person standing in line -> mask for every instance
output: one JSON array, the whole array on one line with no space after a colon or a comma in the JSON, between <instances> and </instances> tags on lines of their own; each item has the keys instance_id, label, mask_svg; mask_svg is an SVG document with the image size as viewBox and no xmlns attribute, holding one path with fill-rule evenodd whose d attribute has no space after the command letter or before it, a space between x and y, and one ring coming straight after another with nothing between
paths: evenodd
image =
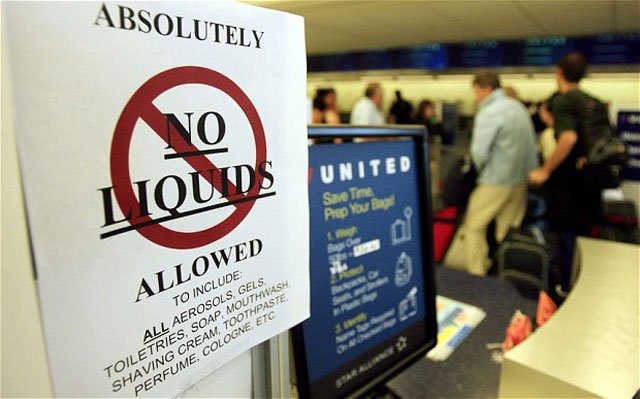
<instances>
[{"instance_id":1,"label":"person standing in line","mask_svg":"<svg viewBox=\"0 0 640 399\"><path fill-rule=\"evenodd\" d=\"M435 108L432 100L425 99L419 103L417 112L415 118L415 124L423 124L427 129L428 134L430 141L435 137L441 138L442 134L442 127L440 123L435 120Z\"/></svg>"},{"instance_id":2,"label":"person standing in line","mask_svg":"<svg viewBox=\"0 0 640 399\"><path fill-rule=\"evenodd\" d=\"M508 86L502 88L504 92L507 96L519 101L520 101L518 94L514 87L510 86Z\"/></svg>"},{"instance_id":3,"label":"person standing in line","mask_svg":"<svg viewBox=\"0 0 640 399\"><path fill-rule=\"evenodd\" d=\"M357 100L351 112L350 121L351 124L367 125L381 125L385 124L385 118L383 113L380 109L383 98L382 89L379 84L369 84L366 89L364 97Z\"/></svg>"},{"instance_id":4,"label":"person standing in line","mask_svg":"<svg viewBox=\"0 0 640 399\"><path fill-rule=\"evenodd\" d=\"M547 127L540 133L539 140L540 151L543 161L545 161L555 152L556 142L554 131L554 120L552 112L551 112L553 100L557 95L555 94L548 99L542 102L539 106L538 111L540 119Z\"/></svg>"},{"instance_id":5,"label":"person standing in line","mask_svg":"<svg viewBox=\"0 0 640 399\"><path fill-rule=\"evenodd\" d=\"M589 184L578 170L578 165L586 154L585 133L582 128L582 119L591 96L580 90L579 83L586 73L587 65L586 59L582 54L575 52L562 57L555 66L555 77L560 95L552 101L552 109L556 142L555 150L545 161L541 167L532 171L528 177L530 184L538 186L543 185L547 209L549 230L557 235L558 241L554 253L558 268L560 284L563 291L569 291L576 237L579 234L587 234L593 224L597 222L601 212L600 191Z\"/></svg>"},{"instance_id":6,"label":"person standing in line","mask_svg":"<svg viewBox=\"0 0 640 399\"><path fill-rule=\"evenodd\" d=\"M340 117L336 103L336 91L332 88L321 89L317 89L315 98L313 100L312 123L319 124L327 123L328 124L340 124Z\"/></svg>"},{"instance_id":7,"label":"person standing in line","mask_svg":"<svg viewBox=\"0 0 640 399\"><path fill-rule=\"evenodd\" d=\"M392 105L389 112L389 122L397 124L409 124L413 123L412 116L412 104L403 98L401 93L398 89L395 92L396 99Z\"/></svg>"},{"instance_id":8,"label":"person standing in line","mask_svg":"<svg viewBox=\"0 0 640 399\"><path fill-rule=\"evenodd\" d=\"M538 166L535 131L528 111L520 102L509 97L501 89L498 75L493 72L481 72L474 75L473 88L479 108L475 117L471 143L471 157L478 172L477 186L470 196L463 227L465 245L466 267L471 274L485 275L491 264L488 258L489 248L486 239L487 226L495 219L496 223L495 237L498 243L502 241L511 227L519 227L526 210L527 186L527 175Z\"/></svg>"}]
</instances>

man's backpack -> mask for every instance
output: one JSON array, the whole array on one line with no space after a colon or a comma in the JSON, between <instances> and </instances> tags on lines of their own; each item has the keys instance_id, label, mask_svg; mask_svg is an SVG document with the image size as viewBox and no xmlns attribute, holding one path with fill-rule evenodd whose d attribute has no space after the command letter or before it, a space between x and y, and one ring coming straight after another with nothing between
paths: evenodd
<instances>
[{"instance_id":1,"label":"man's backpack","mask_svg":"<svg viewBox=\"0 0 640 399\"><path fill-rule=\"evenodd\" d=\"M629 155L623 142L613 134L609 121L607 107L596 98L591 97L587 102L582 119L582 129L584 134L586 154L586 161L577 165L579 169L583 170L589 183L600 189L616 188L621 184L623 171L629 159Z\"/></svg>"}]
</instances>

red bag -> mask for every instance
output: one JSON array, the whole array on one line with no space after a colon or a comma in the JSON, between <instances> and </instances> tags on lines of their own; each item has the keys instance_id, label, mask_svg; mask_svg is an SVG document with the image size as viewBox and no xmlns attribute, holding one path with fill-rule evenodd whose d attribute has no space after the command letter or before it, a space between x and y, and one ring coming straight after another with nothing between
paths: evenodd
<instances>
[{"instance_id":1,"label":"red bag","mask_svg":"<svg viewBox=\"0 0 640 399\"><path fill-rule=\"evenodd\" d=\"M554 314L557 309L557 305L555 303L545 291L540 291L539 296L538 304L536 314L536 323L537 327L540 327L547 322L548 319Z\"/></svg>"},{"instance_id":2,"label":"red bag","mask_svg":"<svg viewBox=\"0 0 640 399\"><path fill-rule=\"evenodd\" d=\"M530 335L532 331L532 325L528 316L517 310L512 317L511 322L507 328L505 340L503 346L503 351L507 351L516 346Z\"/></svg>"}]
</instances>

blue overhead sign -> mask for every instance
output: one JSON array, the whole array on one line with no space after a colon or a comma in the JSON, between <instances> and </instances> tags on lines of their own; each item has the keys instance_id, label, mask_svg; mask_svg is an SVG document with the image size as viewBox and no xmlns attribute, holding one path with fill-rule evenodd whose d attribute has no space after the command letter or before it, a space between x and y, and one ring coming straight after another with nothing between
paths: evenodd
<instances>
[{"instance_id":1,"label":"blue overhead sign","mask_svg":"<svg viewBox=\"0 0 640 399\"><path fill-rule=\"evenodd\" d=\"M640 63L640 34L636 33L618 34L602 35L585 38L580 41L580 51L584 53L590 64L601 65L632 64L636 64Z\"/></svg>"},{"instance_id":2,"label":"blue overhead sign","mask_svg":"<svg viewBox=\"0 0 640 399\"><path fill-rule=\"evenodd\" d=\"M552 36L548 37L535 37L520 41L506 42L506 57L505 64L513 66L548 66L553 65L563 56L571 52L576 50L576 40L561 36Z\"/></svg>"},{"instance_id":3,"label":"blue overhead sign","mask_svg":"<svg viewBox=\"0 0 640 399\"><path fill-rule=\"evenodd\" d=\"M529 38L521 40L499 41L477 41L447 44L433 43L410 47L390 49L386 48L349 53L328 54L308 57L309 72L334 71L406 69L422 69L443 70L451 68L464 68L522 66L552 66L563 56L575 50L583 53L591 65L632 65L640 63L640 33L634 32L580 37L550 36Z\"/></svg>"},{"instance_id":4,"label":"blue overhead sign","mask_svg":"<svg viewBox=\"0 0 640 399\"><path fill-rule=\"evenodd\" d=\"M439 44L430 44L426 45L400 49L394 51L394 67L398 69L434 69L439 70L446 69L448 65L447 49L445 45Z\"/></svg>"},{"instance_id":5,"label":"blue overhead sign","mask_svg":"<svg viewBox=\"0 0 640 399\"><path fill-rule=\"evenodd\" d=\"M449 63L451 67L471 68L482 67L499 67L504 65L504 45L497 41L477 41L468 43L449 45Z\"/></svg>"},{"instance_id":6,"label":"blue overhead sign","mask_svg":"<svg viewBox=\"0 0 640 399\"><path fill-rule=\"evenodd\" d=\"M394 66L392 62L392 53L388 50L377 50L375 51L370 51L354 53L356 69L361 70L379 70L392 69Z\"/></svg>"}]
</instances>

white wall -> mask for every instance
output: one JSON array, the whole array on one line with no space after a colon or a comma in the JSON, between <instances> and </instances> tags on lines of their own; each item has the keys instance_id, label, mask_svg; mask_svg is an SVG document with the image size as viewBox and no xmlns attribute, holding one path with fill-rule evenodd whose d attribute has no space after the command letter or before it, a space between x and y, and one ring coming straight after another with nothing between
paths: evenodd
<instances>
[{"instance_id":1,"label":"white wall","mask_svg":"<svg viewBox=\"0 0 640 399\"><path fill-rule=\"evenodd\" d=\"M461 107L461 113L469 115L474 113L475 108L471 86L472 75L442 75L434 77L433 75L394 76L388 75L376 77L364 77L357 81L352 78L341 79L335 76L329 79L311 78L308 83L308 96L312 98L317 88L324 87L332 87L336 89L339 109L344 112L348 112L355 101L362 96L368 82L373 81L381 83L384 91L384 108L386 112L394 98L394 90L400 90L405 98L414 104L414 109L422 99L427 98L438 101L457 102ZM594 74L583 80L581 85L584 90L606 102L609 102L614 110L621 108L640 108L640 74L620 73ZM514 87L522 100L539 101L550 96L556 89L556 84L552 74L535 74L530 77L522 74L505 74L501 76L502 85Z\"/></svg>"}]
</instances>

